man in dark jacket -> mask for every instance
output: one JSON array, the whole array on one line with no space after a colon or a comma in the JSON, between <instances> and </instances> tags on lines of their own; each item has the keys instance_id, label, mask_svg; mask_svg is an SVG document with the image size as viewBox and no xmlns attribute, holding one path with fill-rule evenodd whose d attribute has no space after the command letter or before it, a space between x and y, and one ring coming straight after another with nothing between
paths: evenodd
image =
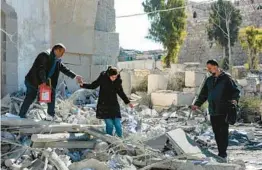
<instances>
[{"instance_id":1,"label":"man in dark jacket","mask_svg":"<svg viewBox=\"0 0 262 170\"><path fill-rule=\"evenodd\" d=\"M211 119L212 128L215 135L215 139L218 147L218 156L225 158L228 156L226 151L228 146L228 133L229 125L226 121L226 116L230 111L229 106L230 108L231 103L237 104L240 96L240 91L235 83L232 79L231 76L220 69L218 63L214 60L209 60L207 63L207 67L208 71L213 75L208 77L196 101L192 107L193 110L197 109L207 100L209 105L210 121Z\"/></svg>"},{"instance_id":2,"label":"man in dark jacket","mask_svg":"<svg viewBox=\"0 0 262 170\"><path fill-rule=\"evenodd\" d=\"M113 135L113 128L114 126L116 130L116 134L120 137L122 137L121 116L120 107L117 99L117 95L119 95L122 100L132 108L133 106L124 92L122 86L122 81L118 72L116 68L114 67L110 67L106 70L108 71L103 71L95 81L90 84L85 83L81 86L80 87L88 89L95 89L99 87L100 87L99 93L98 104L97 103L96 117L99 119L104 119L106 124L106 130L107 134L112 135Z\"/></svg>"},{"instance_id":3,"label":"man in dark jacket","mask_svg":"<svg viewBox=\"0 0 262 170\"><path fill-rule=\"evenodd\" d=\"M64 45L59 43L54 46L51 51L48 51L40 53L35 60L32 67L31 68L25 78L25 84L27 89L26 93L26 97L21 107L19 115L21 118L25 118L28 110L30 106L33 102L37 96L38 92L38 88L40 85L43 86L50 86L52 89L51 101L48 105L48 111L47 109L48 114L52 117L54 117L55 113L55 100L56 90L55 92L60 71L69 77L73 79L76 79L78 83L82 83L82 77L78 75L77 75L68 69L61 61L61 59L66 49Z\"/></svg>"}]
</instances>

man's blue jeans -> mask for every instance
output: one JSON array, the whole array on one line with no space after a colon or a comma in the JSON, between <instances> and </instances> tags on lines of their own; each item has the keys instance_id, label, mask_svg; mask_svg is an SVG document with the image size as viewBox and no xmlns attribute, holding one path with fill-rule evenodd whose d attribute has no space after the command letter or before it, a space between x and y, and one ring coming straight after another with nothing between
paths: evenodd
<instances>
[{"instance_id":1,"label":"man's blue jeans","mask_svg":"<svg viewBox=\"0 0 262 170\"><path fill-rule=\"evenodd\" d=\"M115 126L115 130L118 137L122 137L122 130L121 119L119 118L114 118L112 119L103 119L105 120L106 128L106 133L110 135L113 135L113 129Z\"/></svg>"},{"instance_id":2,"label":"man's blue jeans","mask_svg":"<svg viewBox=\"0 0 262 170\"><path fill-rule=\"evenodd\" d=\"M27 89L26 94L26 96L20 110L19 116L22 118L25 118L26 116L26 114L30 106L34 101L36 98L38 94L38 89L26 82L25 83ZM54 116L55 114L55 89L52 89L51 103L48 103L48 108L47 112L50 116Z\"/></svg>"}]
</instances>

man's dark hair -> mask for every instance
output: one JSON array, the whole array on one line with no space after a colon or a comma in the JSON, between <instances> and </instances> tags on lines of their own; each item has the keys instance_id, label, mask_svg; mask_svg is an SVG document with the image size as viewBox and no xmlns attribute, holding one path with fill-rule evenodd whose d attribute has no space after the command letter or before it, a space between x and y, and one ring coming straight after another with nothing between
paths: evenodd
<instances>
[{"instance_id":1,"label":"man's dark hair","mask_svg":"<svg viewBox=\"0 0 262 170\"><path fill-rule=\"evenodd\" d=\"M61 49L66 49L64 45L60 43L59 44L55 44L52 49L52 50Z\"/></svg>"},{"instance_id":2,"label":"man's dark hair","mask_svg":"<svg viewBox=\"0 0 262 170\"><path fill-rule=\"evenodd\" d=\"M218 62L214 59L210 60L208 60L206 64L208 64L219 67L219 66Z\"/></svg>"}]
</instances>

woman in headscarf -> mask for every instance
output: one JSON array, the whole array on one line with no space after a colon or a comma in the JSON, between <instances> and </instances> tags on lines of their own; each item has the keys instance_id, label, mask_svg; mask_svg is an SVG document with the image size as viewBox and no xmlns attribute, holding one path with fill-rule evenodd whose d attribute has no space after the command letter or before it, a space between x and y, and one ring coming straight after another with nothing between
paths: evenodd
<instances>
[{"instance_id":1,"label":"woman in headscarf","mask_svg":"<svg viewBox=\"0 0 262 170\"><path fill-rule=\"evenodd\" d=\"M95 81L90 84L85 83L80 87L88 89L95 89L99 87L100 87L99 93L98 104L97 103L96 117L99 119L104 119L106 126L106 133L110 135L113 135L113 129L115 126L115 130L118 137L122 137L122 133L121 116L120 107L118 102L117 95L119 95L122 100L128 105L132 108L133 106L126 95L123 90L122 83L122 78L121 80L120 75L118 72L117 68L113 67L110 66L106 71L101 72L99 76Z\"/></svg>"}]
</instances>

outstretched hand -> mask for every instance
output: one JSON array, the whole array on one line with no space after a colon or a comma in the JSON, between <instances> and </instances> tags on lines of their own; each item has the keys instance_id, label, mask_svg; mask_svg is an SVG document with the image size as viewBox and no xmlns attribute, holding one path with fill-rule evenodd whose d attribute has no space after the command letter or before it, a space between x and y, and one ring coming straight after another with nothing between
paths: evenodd
<instances>
[{"instance_id":1,"label":"outstretched hand","mask_svg":"<svg viewBox=\"0 0 262 170\"><path fill-rule=\"evenodd\" d=\"M130 108L134 108L134 105L131 103L128 104Z\"/></svg>"},{"instance_id":2,"label":"outstretched hand","mask_svg":"<svg viewBox=\"0 0 262 170\"><path fill-rule=\"evenodd\" d=\"M76 78L77 83L81 85L79 86L82 86L84 82L83 81L83 77L79 75L76 75L75 80Z\"/></svg>"},{"instance_id":3,"label":"outstretched hand","mask_svg":"<svg viewBox=\"0 0 262 170\"><path fill-rule=\"evenodd\" d=\"M199 107L195 105L192 105L191 108L194 112L196 110L199 109Z\"/></svg>"}]
</instances>

